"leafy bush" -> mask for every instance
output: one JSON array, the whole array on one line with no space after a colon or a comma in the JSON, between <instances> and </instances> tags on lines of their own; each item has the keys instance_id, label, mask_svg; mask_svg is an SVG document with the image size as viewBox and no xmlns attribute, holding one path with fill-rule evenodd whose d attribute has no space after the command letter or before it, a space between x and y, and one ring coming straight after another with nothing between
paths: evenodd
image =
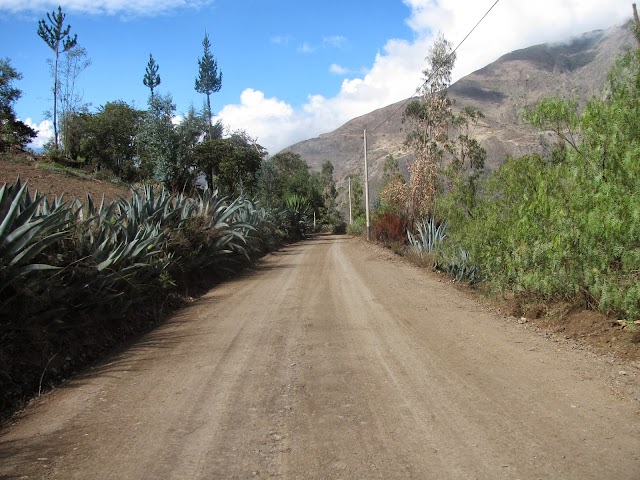
<instances>
[{"instance_id":1,"label":"leafy bush","mask_svg":"<svg viewBox=\"0 0 640 480\"><path fill-rule=\"evenodd\" d=\"M640 147L640 50L620 56L611 72L604 97L589 100L582 112L578 111L578 101L549 98L525 113L526 119L537 126L555 131L563 142L548 160L536 155L507 160L503 166L484 181L478 182L475 201L467 211L451 208L460 202L450 194L439 200L440 207L449 215L448 241L442 254L453 275L481 276L493 289L541 298L580 301L603 312L631 319L640 317Z\"/></svg>"},{"instance_id":2,"label":"leafy bush","mask_svg":"<svg viewBox=\"0 0 640 480\"><path fill-rule=\"evenodd\" d=\"M407 222L403 215L388 211L374 215L374 216L371 226L371 236L376 240L387 244L394 243L405 243L406 239L405 233L407 228Z\"/></svg>"},{"instance_id":3,"label":"leafy bush","mask_svg":"<svg viewBox=\"0 0 640 480\"><path fill-rule=\"evenodd\" d=\"M364 216L357 216L353 221L353 223L347 225L346 231L349 235L360 236L365 235L366 231L366 220Z\"/></svg>"}]
</instances>

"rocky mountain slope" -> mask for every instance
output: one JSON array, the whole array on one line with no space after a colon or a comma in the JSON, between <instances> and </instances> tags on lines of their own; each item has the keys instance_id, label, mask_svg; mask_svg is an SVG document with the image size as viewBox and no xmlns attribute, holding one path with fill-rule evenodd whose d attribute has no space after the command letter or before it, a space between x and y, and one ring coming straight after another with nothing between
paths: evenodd
<instances>
[{"instance_id":1,"label":"rocky mountain slope","mask_svg":"<svg viewBox=\"0 0 640 480\"><path fill-rule=\"evenodd\" d=\"M461 79L450 87L449 93L456 109L471 106L478 108L484 114L484 118L474 131L474 135L487 151L487 170L495 169L503 163L506 156L548 151L556 141L555 136L549 132L540 132L520 120L520 112L524 106L536 104L542 98L554 96L579 98L583 102L589 97L601 94L610 68L617 54L633 45L634 40L627 26L623 25L605 30L592 31L562 44L542 44L511 52L483 68ZM367 130L369 170L372 191L377 190L385 158L390 154L400 159L401 168L406 171L406 166L411 157L404 144L408 128L401 123L405 100L353 119L334 131L295 144L285 149L300 154L312 168L319 168L323 161L331 160L335 168L335 178L339 185L343 183L344 175L363 171L363 130Z\"/></svg>"}]
</instances>

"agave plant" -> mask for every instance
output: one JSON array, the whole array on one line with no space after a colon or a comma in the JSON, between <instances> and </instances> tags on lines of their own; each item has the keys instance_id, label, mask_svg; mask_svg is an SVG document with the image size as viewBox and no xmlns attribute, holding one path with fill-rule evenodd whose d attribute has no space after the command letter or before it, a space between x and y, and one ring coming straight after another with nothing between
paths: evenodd
<instances>
[{"instance_id":1,"label":"agave plant","mask_svg":"<svg viewBox=\"0 0 640 480\"><path fill-rule=\"evenodd\" d=\"M11 185L4 184L0 191L0 293L18 279L34 272L56 269L58 267L37 261L38 256L46 249L68 234L71 207L58 201L54 206L44 202L45 198L36 193L32 199L27 188L27 182L22 186L19 177L15 184Z\"/></svg>"},{"instance_id":2,"label":"agave plant","mask_svg":"<svg viewBox=\"0 0 640 480\"><path fill-rule=\"evenodd\" d=\"M437 224L433 216L423 220L417 224L418 231L417 236L414 236L411 231L407 230L407 236L410 244L415 251L420 254L425 253L432 253L440 247L446 235L447 222L443 221Z\"/></svg>"},{"instance_id":3,"label":"agave plant","mask_svg":"<svg viewBox=\"0 0 640 480\"><path fill-rule=\"evenodd\" d=\"M245 200L245 208L238 211L237 216L241 222L251 226L243 232L246 240L248 250L257 255L275 250L281 243L285 233L277 225L283 223L284 217L283 210L267 209L250 200Z\"/></svg>"},{"instance_id":4,"label":"agave plant","mask_svg":"<svg viewBox=\"0 0 640 480\"><path fill-rule=\"evenodd\" d=\"M181 258L178 266L184 271L214 266L224 269L228 269L228 265L241 259L246 260L250 259L246 249L248 234L255 229L247 220L251 217L246 211L250 206L244 198L238 198L230 203L227 198L220 195L217 190L206 190L200 194L198 198L185 205L182 211L180 227L174 231L172 247L178 252Z\"/></svg>"},{"instance_id":5,"label":"agave plant","mask_svg":"<svg viewBox=\"0 0 640 480\"><path fill-rule=\"evenodd\" d=\"M467 281L471 284L478 283L481 279L476 265L472 264L467 251L461 249L458 253L458 255L450 259L447 263L445 269L457 282Z\"/></svg>"},{"instance_id":6,"label":"agave plant","mask_svg":"<svg viewBox=\"0 0 640 480\"><path fill-rule=\"evenodd\" d=\"M289 235L296 239L304 237L305 232L310 229L309 217L311 213L311 209L307 199L297 194L293 194L285 197L285 207L289 225L288 226L290 230Z\"/></svg>"}]
</instances>

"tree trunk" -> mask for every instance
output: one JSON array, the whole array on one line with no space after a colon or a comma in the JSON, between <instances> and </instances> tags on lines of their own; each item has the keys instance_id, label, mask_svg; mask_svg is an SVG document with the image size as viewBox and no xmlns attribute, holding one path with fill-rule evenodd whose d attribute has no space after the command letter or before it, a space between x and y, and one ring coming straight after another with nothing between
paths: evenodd
<instances>
[{"instance_id":1,"label":"tree trunk","mask_svg":"<svg viewBox=\"0 0 640 480\"><path fill-rule=\"evenodd\" d=\"M212 119L210 103L210 95L211 94L207 93L207 115L208 115L207 119L208 129L208 134L210 140L211 138L212 133L211 129Z\"/></svg>"},{"instance_id":2,"label":"tree trunk","mask_svg":"<svg viewBox=\"0 0 640 480\"><path fill-rule=\"evenodd\" d=\"M53 115L54 137L55 147L57 151L59 145L58 138L57 113L57 102L58 80L58 66L59 54L57 48L55 54L54 79L54 89L53 94L54 98Z\"/></svg>"}]
</instances>

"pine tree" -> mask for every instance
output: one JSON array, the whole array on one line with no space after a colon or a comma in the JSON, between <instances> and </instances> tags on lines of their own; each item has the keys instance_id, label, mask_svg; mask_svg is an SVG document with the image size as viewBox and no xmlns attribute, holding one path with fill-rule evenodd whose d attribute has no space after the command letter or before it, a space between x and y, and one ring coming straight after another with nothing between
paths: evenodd
<instances>
[{"instance_id":1,"label":"pine tree","mask_svg":"<svg viewBox=\"0 0 640 480\"><path fill-rule=\"evenodd\" d=\"M210 100L210 94L220 91L222 83L222 72L218 72L218 67L217 62L211 53L210 48L210 40L206 32L202 43L204 52L202 58L198 59L199 70L199 74L195 81L195 90L199 93L206 94L206 112L208 120L208 125L211 126L211 120L212 116ZM209 136L211 136L210 127L209 129Z\"/></svg>"},{"instance_id":2,"label":"pine tree","mask_svg":"<svg viewBox=\"0 0 640 480\"><path fill-rule=\"evenodd\" d=\"M39 20L37 33L45 42L54 53L54 87L53 92L54 98L53 119L55 148L58 149L57 101L58 87L58 62L60 54L68 51L77 45L77 34L72 37L69 34L71 26L63 27L65 16L62 12L60 5L57 12L47 13L47 22L43 19Z\"/></svg>"},{"instance_id":3,"label":"pine tree","mask_svg":"<svg viewBox=\"0 0 640 480\"><path fill-rule=\"evenodd\" d=\"M159 66L153 58L152 54L150 54L148 64L146 68L144 77L143 78L143 83L146 87L150 88L151 94L152 99L154 95L154 88L160 85L161 79L157 72L158 72Z\"/></svg>"}]
</instances>

